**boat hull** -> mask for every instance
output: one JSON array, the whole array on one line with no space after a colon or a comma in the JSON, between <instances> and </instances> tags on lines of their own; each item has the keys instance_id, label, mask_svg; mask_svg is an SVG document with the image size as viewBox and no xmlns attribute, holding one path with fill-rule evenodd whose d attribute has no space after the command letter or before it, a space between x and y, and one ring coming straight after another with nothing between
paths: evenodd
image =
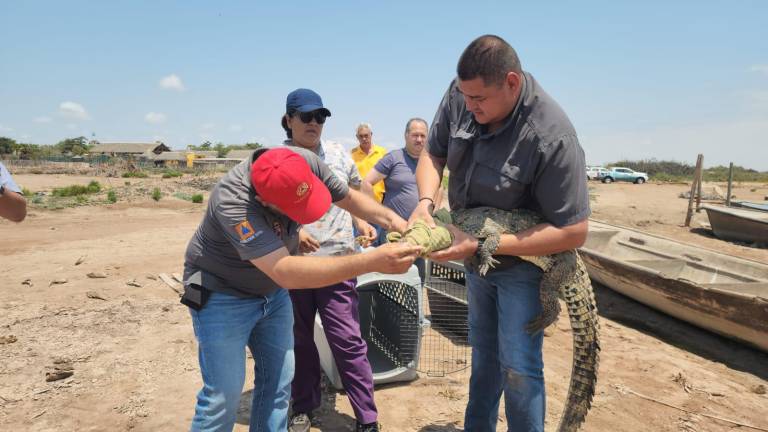
<instances>
[{"instance_id":1,"label":"boat hull","mask_svg":"<svg viewBox=\"0 0 768 432\"><path fill-rule=\"evenodd\" d=\"M703 273L701 269L712 270L703 263L685 259L685 253L678 256L660 256L649 259L637 259L623 260L615 258L618 254L609 248L599 251L588 247L589 241L580 251L592 279L618 292L655 309L697 326L753 346L768 352L768 281L756 278L754 274L742 277L747 283L738 280L745 272L742 267L731 273L724 266L727 256L722 256L718 264L721 273L713 273L711 283L700 283L691 281L693 272ZM703 256L702 249L691 247L690 258ZM674 246L665 250L679 249L683 245L674 241ZM663 242L661 238L653 238L648 241ZM637 239L639 233L633 231L632 238ZM743 265L746 260L741 260L735 264ZM607 226L617 230L622 228Z\"/></svg>"},{"instance_id":2,"label":"boat hull","mask_svg":"<svg viewBox=\"0 0 768 432\"><path fill-rule=\"evenodd\" d=\"M753 211L704 206L708 216L711 228L716 236L721 239L747 242L768 244L768 217L763 216L764 212ZM745 216L744 212L755 213L753 217Z\"/></svg>"}]
</instances>

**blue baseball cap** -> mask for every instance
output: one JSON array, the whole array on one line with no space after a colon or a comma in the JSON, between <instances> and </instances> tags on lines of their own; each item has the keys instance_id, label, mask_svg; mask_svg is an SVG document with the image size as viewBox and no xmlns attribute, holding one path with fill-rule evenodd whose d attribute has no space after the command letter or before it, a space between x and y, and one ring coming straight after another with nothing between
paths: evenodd
<instances>
[{"instance_id":1,"label":"blue baseball cap","mask_svg":"<svg viewBox=\"0 0 768 432\"><path fill-rule=\"evenodd\" d=\"M299 88L288 94L286 101L286 112L293 110L301 112L309 112L317 110L322 110L326 116L331 116L331 112L323 106L322 100L319 94L309 89Z\"/></svg>"}]
</instances>

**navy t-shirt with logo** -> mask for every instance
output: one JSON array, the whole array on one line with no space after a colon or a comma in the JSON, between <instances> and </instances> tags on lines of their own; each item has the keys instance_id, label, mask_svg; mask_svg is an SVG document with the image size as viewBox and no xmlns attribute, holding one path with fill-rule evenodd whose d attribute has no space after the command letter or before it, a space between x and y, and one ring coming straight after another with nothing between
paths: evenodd
<instances>
[{"instance_id":1,"label":"navy t-shirt with logo","mask_svg":"<svg viewBox=\"0 0 768 432\"><path fill-rule=\"evenodd\" d=\"M249 261L264 256L282 247L286 247L292 255L298 251L298 224L287 217L263 206L256 200L250 177L251 165L258 156L269 149L259 149L249 158L230 170L213 188L203 220L190 241L185 254L184 283L197 283L209 290L243 297L264 296L280 288L276 283ZM337 202L348 195L348 186L335 176L329 168L313 153L304 148L290 148L303 157L308 163L312 171L328 187L333 201Z\"/></svg>"}]
</instances>

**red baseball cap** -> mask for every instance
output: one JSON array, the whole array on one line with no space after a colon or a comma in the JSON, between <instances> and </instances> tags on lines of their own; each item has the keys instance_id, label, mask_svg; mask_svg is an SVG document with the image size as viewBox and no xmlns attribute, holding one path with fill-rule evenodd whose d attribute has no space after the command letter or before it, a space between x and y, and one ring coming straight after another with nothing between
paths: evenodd
<instances>
[{"instance_id":1,"label":"red baseball cap","mask_svg":"<svg viewBox=\"0 0 768 432\"><path fill-rule=\"evenodd\" d=\"M307 224L317 221L328 211L331 205L331 196L327 187L312 171L309 165L304 158L295 152L286 148L278 148L268 150L258 157L251 167L251 180L256 192L265 203L274 205L289 218L301 224Z\"/></svg>"}]
</instances>

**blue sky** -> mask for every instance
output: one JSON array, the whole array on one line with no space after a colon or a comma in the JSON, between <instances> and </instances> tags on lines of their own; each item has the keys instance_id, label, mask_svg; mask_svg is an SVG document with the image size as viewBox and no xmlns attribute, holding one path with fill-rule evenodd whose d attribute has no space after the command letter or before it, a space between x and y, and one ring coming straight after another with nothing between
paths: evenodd
<instances>
[{"instance_id":1,"label":"blue sky","mask_svg":"<svg viewBox=\"0 0 768 432\"><path fill-rule=\"evenodd\" d=\"M288 91L305 86L318 91L333 113L322 135L353 147L355 124L364 121L372 124L376 142L389 148L402 147L405 120L416 115L431 121L441 97L453 75L459 54L473 38L486 33L499 34L516 48L524 66L565 109L577 129L589 163L611 162L621 158L671 159L694 163L697 152L705 153L705 165L734 163L768 171L768 1L674 2L494 2L293 2L93 1L3 1L0 8L0 135L26 142L49 144L71 136L94 134L101 141L138 141L159 139L177 149L206 140L239 143L255 140L268 145L278 145L284 137L279 123Z\"/></svg>"}]
</instances>

